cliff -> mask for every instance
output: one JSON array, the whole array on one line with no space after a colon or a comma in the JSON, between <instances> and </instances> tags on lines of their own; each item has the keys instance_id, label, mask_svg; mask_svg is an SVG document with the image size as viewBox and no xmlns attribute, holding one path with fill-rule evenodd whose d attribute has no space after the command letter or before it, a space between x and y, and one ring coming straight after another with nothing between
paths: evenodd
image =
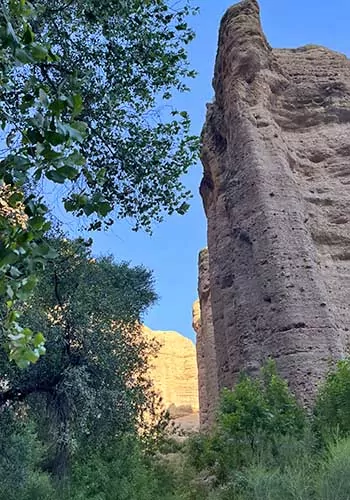
<instances>
[{"instance_id":1,"label":"cliff","mask_svg":"<svg viewBox=\"0 0 350 500\"><path fill-rule=\"evenodd\" d=\"M154 331L144 326L142 328L145 338L149 340L155 340L159 347L157 355L150 360L150 368L149 375L154 384L155 389L159 392L163 400L164 407L171 410L174 416L179 416L185 413L198 412L199 408L198 397L198 381L195 346L191 340L173 331Z\"/></svg>"},{"instance_id":2,"label":"cliff","mask_svg":"<svg viewBox=\"0 0 350 500\"><path fill-rule=\"evenodd\" d=\"M197 336L196 340L199 390L200 424L202 429L209 427L214 423L215 417L215 410L219 392L218 385L216 351L212 318L211 297L209 274L209 256L206 248L199 253L199 277L198 292L200 299L193 304L193 327L196 332Z\"/></svg>"},{"instance_id":3,"label":"cliff","mask_svg":"<svg viewBox=\"0 0 350 500\"><path fill-rule=\"evenodd\" d=\"M246 0L228 9L221 23L214 79L215 101L208 105L206 122L202 136L202 158L204 173L200 189L208 222L209 273L216 365L219 388L233 386L241 369L254 375L268 355L276 360L280 372L288 381L300 400L307 403L313 400L316 387L328 369L330 361L342 357L347 350L349 339L350 313L350 61L343 55L320 46L307 46L296 49L272 49L262 32L258 3L254 0Z\"/></svg>"}]
</instances>

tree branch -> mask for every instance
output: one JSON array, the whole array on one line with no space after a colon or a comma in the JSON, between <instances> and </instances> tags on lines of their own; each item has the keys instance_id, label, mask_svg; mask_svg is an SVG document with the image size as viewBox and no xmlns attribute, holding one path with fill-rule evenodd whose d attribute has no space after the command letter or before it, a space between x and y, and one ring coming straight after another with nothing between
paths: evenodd
<instances>
[{"instance_id":1,"label":"tree branch","mask_svg":"<svg viewBox=\"0 0 350 500\"><path fill-rule=\"evenodd\" d=\"M57 385L62 379L63 375L59 374L50 381L48 382L36 383L23 388L12 388L4 392L0 393L0 408L7 403L24 401L28 396L34 393L49 393L53 394Z\"/></svg>"}]
</instances>

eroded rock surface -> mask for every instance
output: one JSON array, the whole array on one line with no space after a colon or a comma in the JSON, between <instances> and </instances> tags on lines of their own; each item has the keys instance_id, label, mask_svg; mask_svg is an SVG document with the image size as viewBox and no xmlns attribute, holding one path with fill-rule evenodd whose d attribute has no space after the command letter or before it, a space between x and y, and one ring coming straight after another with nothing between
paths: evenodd
<instances>
[{"instance_id":1,"label":"eroded rock surface","mask_svg":"<svg viewBox=\"0 0 350 500\"><path fill-rule=\"evenodd\" d=\"M271 49L262 31L256 0L246 0L229 9L222 20L214 78L215 102L208 106L206 123L203 132L202 160L204 169L201 192L208 221L208 241L210 268L210 286L219 387L233 386L242 368L254 375L266 357L271 356L276 360L280 371L301 400L312 401L318 383L328 369L329 361L342 357L346 351L349 340L350 316L350 62L345 56L320 46L308 46L295 49Z\"/></svg>"},{"instance_id":2,"label":"eroded rock surface","mask_svg":"<svg viewBox=\"0 0 350 500\"><path fill-rule=\"evenodd\" d=\"M200 299L195 302L193 306L193 327L197 335L196 344L197 354L199 392L200 420L200 425L202 429L208 428L214 423L216 406L219 392L218 387L218 383L216 357L216 350L212 317L211 298L209 274L209 260L208 249L203 249L199 255L199 276L198 291Z\"/></svg>"},{"instance_id":3,"label":"eroded rock surface","mask_svg":"<svg viewBox=\"0 0 350 500\"><path fill-rule=\"evenodd\" d=\"M199 408L198 397L198 377L195 346L191 340L174 331L155 331L143 325L142 330L146 338L150 340L155 340L159 347L157 355L150 360L150 377L154 384L155 388L162 397L165 409L171 409L174 417L181 416L194 412L198 412Z\"/></svg>"}]
</instances>

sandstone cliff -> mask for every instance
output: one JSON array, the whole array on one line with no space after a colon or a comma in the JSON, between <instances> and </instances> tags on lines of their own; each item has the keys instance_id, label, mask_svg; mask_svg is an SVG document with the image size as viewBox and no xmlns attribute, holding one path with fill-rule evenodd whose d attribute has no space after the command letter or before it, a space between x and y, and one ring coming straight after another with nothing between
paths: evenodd
<instances>
[{"instance_id":1,"label":"sandstone cliff","mask_svg":"<svg viewBox=\"0 0 350 500\"><path fill-rule=\"evenodd\" d=\"M198 412L199 407L198 398L198 382L196 358L196 350L194 344L187 338L174 331L154 331L143 325L143 333L147 339L156 341L159 346L158 354L150 360L150 377L154 384L155 388L162 397L164 406L167 409L171 408L176 417L178 412L183 413Z\"/></svg>"},{"instance_id":2,"label":"sandstone cliff","mask_svg":"<svg viewBox=\"0 0 350 500\"><path fill-rule=\"evenodd\" d=\"M206 123L203 132L202 160L204 169L201 191L208 222L208 240L212 312L219 387L233 386L242 368L254 375L267 355L276 359L281 374L286 378L301 400L312 401L316 386L327 370L329 361L344 356L349 340L350 308L350 62L345 56L322 47L315 46L278 50L271 49L262 31L256 0L246 0L229 9L222 20L214 78L215 102L208 106Z\"/></svg>"}]
</instances>

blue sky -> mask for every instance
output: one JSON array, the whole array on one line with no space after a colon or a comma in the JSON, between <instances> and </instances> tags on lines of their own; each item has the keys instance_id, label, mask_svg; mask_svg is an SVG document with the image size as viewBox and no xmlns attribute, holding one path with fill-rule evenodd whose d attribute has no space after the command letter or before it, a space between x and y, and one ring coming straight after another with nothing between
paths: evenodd
<instances>
[{"instance_id":1,"label":"blue sky","mask_svg":"<svg viewBox=\"0 0 350 500\"><path fill-rule=\"evenodd\" d=\"M168 330L176 330L194 340L191 324L191 306L197 295L197 258L199 250L206 245L206 222L198 192L203 167L198 163L184 180L194 194L188 215L170 217L162 224L155 227L153 236L132 232L129 223L118 220L109 232L95 235L94 254L113 254L117 260L126 260L134 264L143 264L154 271L157 291L160 297L157 305L153 307L145 319L145 323L153 329ZM350 55L350 37L348 36L350 23L350 0L260 0L263 28L272 47L295 47L310 43L324 45ZM191 23L198 35L190 48L190 59L192 65L200 74L192 84L192 90L190 94L179 99L177 104L190 112L193 122L193 132L199 134L205 117L205 104L213 98L211 84L217 41L219 22L226 9L235 2L227 0L196 0L202 11Z\"/></svg>"}]
</instances>

